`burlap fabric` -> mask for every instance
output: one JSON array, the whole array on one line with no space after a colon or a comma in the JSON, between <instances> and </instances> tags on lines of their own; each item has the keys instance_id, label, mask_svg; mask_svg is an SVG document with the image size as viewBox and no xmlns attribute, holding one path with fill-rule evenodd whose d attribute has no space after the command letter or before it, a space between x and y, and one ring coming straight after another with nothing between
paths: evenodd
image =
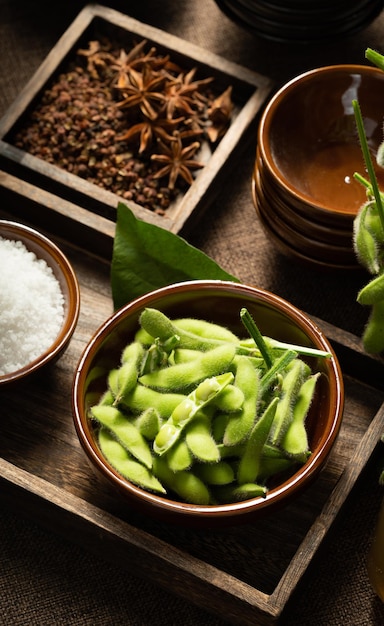
<instances>
[{"instance_id":1,"label":"burlap fabric","mask_svg":"<svg viewBox=\"0 0 384 626\"><path fill-rule=\"evenodd\" d=\"M102 626L106 625L148 626L196 625L217 626L225 622L136 577L134 572L118 569L65 540L8 511L0 511L0 624L23 626ZM298 266L275 250L260 228L252 205L251 178L256 140L251 136L249 143L217 199L190 237L190 241L203 249L224 267L244 281L274 291L308 312L356 334L361 334L367 313L355 303L355 296L363 278L359 272L342 276ZM377 482L381 459L375 454L280 619L283 625L352 626L380 625L384 623L384 608L372 592L366 573L366 556L382 494ZM382 49L384 37L384 14L361 33L342 41L324 45L289 45L266 42L251 35L225 17L212 0L195 0L191 2L143 0L139 2L104 2L111 6L275 79L279 84L304 71L320 65L350 62L364 62L364 52L367 47ZM84 4L73 0L0 0L0 115L5 112L21 89Z\"/></svg>"}]
</instances>

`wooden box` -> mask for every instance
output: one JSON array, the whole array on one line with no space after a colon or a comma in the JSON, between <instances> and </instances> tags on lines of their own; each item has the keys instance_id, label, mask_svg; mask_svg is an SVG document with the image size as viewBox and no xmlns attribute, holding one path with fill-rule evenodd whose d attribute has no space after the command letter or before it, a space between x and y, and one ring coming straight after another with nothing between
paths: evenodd
<instances>
[{"instance_id":1,"label":"wooden box","mask_svg":"<svg viewBox=\"0 0 384 626\"><path fill-rule=\"evenodd\" d=\"M325 322L312 317L334 345L343 371L345 386L345 412L339 436L325 468L311 488L286 507L254 523L216 530L185 528L153 520L132 510L93 473L77 439L71 414L71 389L75 370L83 350L95 331L113 311L110 289L110 262L113 237L112 222L96 215L88 221L82 208L12 177L9 173L0 172L1 218L22 220L51 235L67 254L79 278L82 302L79 322L70 345L63 357L41 376L1 389L0 454L0 503L34 519L108 560L158 584L235 624L250 626L275 624L279 620L290 597L308 568L372 454L384 429L383 362L364 353L360 339ZM77 228L71 228L78 216ZM52 211L58 205L61 211Z\"/></svg>"},{"instance_id":2,"label":"wooden box","mask_svg":"<svg viewBox=\"0 0 384 626\"><path fill-rule=\"evenodd\" d=\"M224 175L230 175L232 162L247 140L256 141L255 123L261 107L272 87L270 80L167 33L137 21L114 10L95 4L90 4L83 9L55 46L0 122L0 168L16 177L67 201L72 202L88 211L114 221L117 203L123 199L116 194L29 153L15 146L15 132L22 127L27 115L34 107L53 80L68 67L68 63L79 48L88 46L90 41L105 37L118 41L124 49L128 50L140 40L147 40L148 46L154 46L160 54L166 55L186 71L196 68L196 80L212 77L219 93L232 85L232 98L234 106L230 127L207 159L205 167L198 172L192 185L171 204L163 216L129 200L129 206L139 218L158 225L177 234L186 229L212 201Z\"/></svg>"}]
</instances>

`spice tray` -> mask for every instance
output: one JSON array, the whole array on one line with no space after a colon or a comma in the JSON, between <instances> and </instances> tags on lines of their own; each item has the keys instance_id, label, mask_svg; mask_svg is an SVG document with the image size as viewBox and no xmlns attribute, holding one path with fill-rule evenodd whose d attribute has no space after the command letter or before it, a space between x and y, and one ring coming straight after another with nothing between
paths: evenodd
<instances>
[{"instance_id":1,"label":"spice tray","mask_svg":"<svg viewBox=\"0 0 384 626\"><path fill-rule=\"evenodd\" d=\"M364 354L358 338L320 320L316 320L334 346L344 372L346 400L344 418L338 439L326 466L311 487L288 506L251 524L213 530L164 524L135 512L95 476L79 444L72 421L71 390L74 374L80 355L95 331L113 311L109 275L113 231L105 218L95 217L93 225L84 219L78 229L62 229L60 214L44 224L44 216L50 216L49 208L57 204L70 220L77 207L69 202L61 204L56 196L44 191L34 192L29 184L3 173L0 178L1 218L18 219L42 230L58 243L71 261L79 279L81 294L81 310L78 325L68 349L60 360L39 376L2 389L0 431L0 506L10 507L89 549L98 555L220 616L234 625L277 624L289 599L317 553L321 553L323 539L331 528L375 448L384 429L383 362ZM94 244L87 249L93 233Z\"/></svg>"},{"instance_id":2,"label":"spice tray","mask_svg":"<svg viewBox=\"0 0 384 626\"><path fill-rule=\"evenodd\" d=\"M142 203L129 199L129 205L138 218L158 225L175 233L186 231L212 201L223 177L230 174L232 161L239 154L247 140L254 140L257 116L272 87L272 82L267 78L215 55L177 37L135 20L112 9L91 3L82 10L51 51L45 60L0 121L0 168L42 189L53 193L66 201L73 202L90 213L100 215L114 222L118 202L124 200L114 187L112 192L103 182L101 186L71 171L65 163L60 166L52 164L41 155L37 156L16 146L15 136L24 126L29 114L34 111L46 91L68 67L79 49L87 49L91 41L113 40L127 52L135 45L145 40L149 48L154 47L158 53L169 58L186 72L196 69L194 80L212 79L218 93L223 93L228 87L232 87L233 110L229 127L220 141L205 147L202 161L206 165L195 172L194 182L174 199L162 215L148 208Z\"/></svg>"}]
</instances>

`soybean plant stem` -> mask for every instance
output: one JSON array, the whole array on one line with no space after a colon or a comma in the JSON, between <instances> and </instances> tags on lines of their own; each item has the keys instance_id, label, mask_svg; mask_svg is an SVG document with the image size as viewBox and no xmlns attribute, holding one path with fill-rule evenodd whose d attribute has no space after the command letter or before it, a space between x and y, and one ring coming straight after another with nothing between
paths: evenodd
<instances>
[{"instance_id":1,"label":"soybean plant stem","mask_svg":"<svg viewBox=\"0 0 384 626\"><path fill-rule=\"evenodd\" d=\"M273 360L270 354L267 346L255 322L249 312L246 308L242 308L240 312L241 321L249 333L252 338L255 342L261 353L268 368L272 367Z\"/></svg>"},{"instance_id":2,"label":"soybean plant stem","mask_svg":"<svg viewBox=\"0 0 384 626\"><path fill-rule=\"evenodd\" d=\"M364 125L359 104L355 99L352 103L354 111L357 128L364 159L368 172L375 200L383 231L384 231L384 211L380 192L375 171L373 166L372 159L370 154L365 132Z\"/></svg>"}]
</instances>

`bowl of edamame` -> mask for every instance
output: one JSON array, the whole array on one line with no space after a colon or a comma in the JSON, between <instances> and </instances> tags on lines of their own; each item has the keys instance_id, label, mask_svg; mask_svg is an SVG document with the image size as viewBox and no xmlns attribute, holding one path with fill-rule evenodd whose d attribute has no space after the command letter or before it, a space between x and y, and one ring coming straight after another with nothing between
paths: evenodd
<instances>
[{"instance_id":1,"label":"bowl of edamame","mask_svg":"<svg viewBox=\"0 0 384 626\"><path fill-rule=\"evenodd\" d=\"M171 522L211 526L244 522L282 506L313 483L329 456L341 426L344 402L343 377L336 355L324 334L308 316L280 297L264 290L235 282L202 280L175 284L144 295L115 312L97 331L83 352L75 374L72 397L74 424L82 447L92 467L115 491L116 495L145 514Z\"/></svg>"}]
</instances>

